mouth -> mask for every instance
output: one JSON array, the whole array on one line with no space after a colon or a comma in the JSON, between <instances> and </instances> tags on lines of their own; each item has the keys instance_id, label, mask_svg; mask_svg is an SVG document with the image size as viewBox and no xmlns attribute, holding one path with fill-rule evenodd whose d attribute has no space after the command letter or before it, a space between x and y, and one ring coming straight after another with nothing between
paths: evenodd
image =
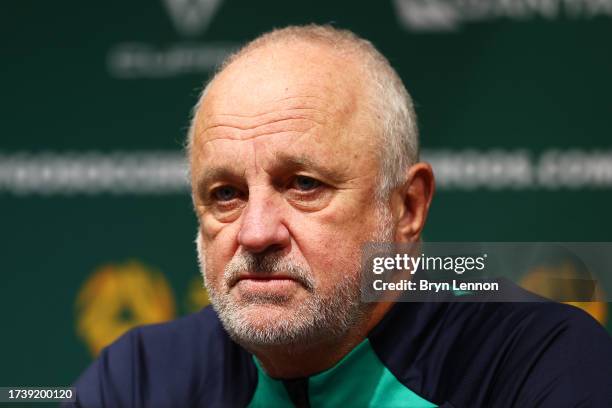
<instances>
[{"instance_id":1,"label":"mouth","mask_svg":"<svg viewBox=\"0 0 612 408\"><path fill-rule=\"evenodd\" d=\"M287 276L275 275L243 275L238 278L233 286L239 290L242 294L259 295L286 295L296 290L301 285L296 280Z\"/></svg>"},{"instance_id":2,"label":"mouth","mask_svg":"<svg viewBox=\"0 0 612 408\"><path fill-rule=\"evenodd\" d=\"M230 281L230 286L234 286L243 281L256 282L262 283L274 281L284 281L286 280L291 281L295 281L295 279L291 277L286 275L274 274L268 274L258 273L254 274L248 273L239 275Z\"/></svg>"}]
</instances>

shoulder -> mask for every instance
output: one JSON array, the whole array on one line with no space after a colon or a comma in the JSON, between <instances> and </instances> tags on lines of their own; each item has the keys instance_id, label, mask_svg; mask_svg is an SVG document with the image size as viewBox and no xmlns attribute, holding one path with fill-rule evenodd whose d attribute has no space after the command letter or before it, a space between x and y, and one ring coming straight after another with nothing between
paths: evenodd
<instances>
[{"instance_id":1,"label":"shoulder","mask_svg":"<svg viewBox=\"0 0 612 408\"><path fill-rule=\"evenodd\" d=\"M559 353L559 357L564 357L562 364L571 364L571 356L577 356L586 351L591 355L598 355L612 362L612 338L600 324L584 311L576 307L551 301L544 302L494 303L474 306L478 313L472 321L465 321L463 340L468 341L468 337L484 340L484 344L491 344L491 354L504 350L517 357L524 354L533 356L554 353ZM458 312L463 311L459 307Z\"/></svg>"},{"instance_id":2,"label":"shoulder","mask_svg":"<svg viewBox=\"0 0 612 408\"><path fill-rule=\"evenodd\" d=\"M603 326L581 309L570 305L549 301L536 300L516 303L486 303L463 306L459 303L454 311L455 315L464 313L469 315L459 320L463 322L463 334L456 333L460 339L467 342L471 339L481 339L483 348L478 353L488 352L493 354L505 351L515 356L536 356L544 354L556 354L564 359L560 362L567 365L572 364L570 356L577 356L588 350L589 354L598 356L612 363L612 339Z\"/></svg>"},{"instance_id":3,"label":"shoulder","mask_svg":"<svg viewBox=\"0 0 612 408\"><path fill-rule=\"evenodd\" d=\"M134 407L197 406L202 397L211 402L217 401L220 406L225 403L227 386L224 382L226 378L232 378L237 385L242 382L246 391L255 375L255 370L249 354L230 339L213 310L209 307L199 312L170 322L139 327L129 331L104 350L76 383L77 395L82 406L130 406Z\"/></svg>"},{"instance_id":4,"label":"shoulder","mask_svg":"<svg viewBox=\"0 0 612 408\"><path fill-rule=\"evenodd\" d=\"M591 406L612 406L612 339L602 326L583 310L573 306L551 302L529 304L507 305L499 309L502 314L515 310L516 317L510 321L515 328L508 327L499 335L507 338L499 338L496 343L500 350L497 359L495 377L497 382L494 388L495 392L490 395L491 401L515 401L516 406L541 406L545 407L586 405Z\"/></svg>"},{"instance_id":5,"label":"shoulder","mask_svg":"<svg viewBox=\"0 0 612 408\"><path fill-rule=\"evenodd\" d=\"M214 311L210 308L206 308L201 311L169 322L138 327L127 332L102 352L101 357L106 360L109 369L123 370L127 368L136 369L141 367L133 367L137 362L147 369L149 375L155 376L160 375L168 376L173 371L185 371L195 364L202 364L208 367L215 363L214 354L211 350L231 346L231 342L222 327ZM154 369L158 367L164 367L163 373Z\"/></svg>"},{"instance_id":6,"label":"shoulder","mask_svg":"<svg viewBox=\"0 0 612 408\"><path fill-rule=\"evenodd\" d=\"M612 339L602 326L588 314L577 307L552 301L538 296L513 284L507 291L508 298L522 300L511 302L469 302L453 302L442 305L438 314L452 343L473 343L478 339L481 346L477 349L469 348L478 353L496 353L503 349L513 353L520 353L523 347L530 353L548 350L553 344L560 349L570 350L578 349L586 342L592 345L591 351L607 356L612 350Z\"/></svg>"},{"instance_id":7,"label":"shoulder","mask_svg":"<svg viewBox=\"0 0 612 408\"><path fill-rule=\"evenodd\" d=\"M555 391L553 398L565 398L569 401L586 394L612 405L612 339L600 324L583 311L575 307L532 297L525 302L506 303L494 302L411 303L397 304L371 337L378 355L400 381L429 400L440 404L448 401L456 406L546 406L536 401L544 401L542 393ZM571 378L581 373L579 378Z\"/></svg>"},{"instance_id":8,"label":"shoulder","mask_svg":"<svg viewBox=\"0 0 612 408\"><path fill-rule=\"evenodd\" d=\"M121 338L109 347L109 351L113 349L122 349L128 343L149 349L155 349L167 347L172 347L183 352L203 351L208 347L213 346L217 343L224 343L230 341L212 307L206 307L200 311L168 322L137 327L129 331Z\"/></svg>"}]
</instances>

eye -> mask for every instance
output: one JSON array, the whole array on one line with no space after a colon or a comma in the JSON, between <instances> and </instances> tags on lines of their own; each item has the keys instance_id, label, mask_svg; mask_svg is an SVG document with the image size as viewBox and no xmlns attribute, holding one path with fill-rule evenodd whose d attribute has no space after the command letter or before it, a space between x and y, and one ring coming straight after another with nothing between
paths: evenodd
<instances>
[{"instance_id":1,"label":"eye","mask_svg":"<svg viewBox=\"0 0 612 408\"><path fill-rule=\"evenodd\" d=\"M234 188L230 186L222 186L212 191L212 196L215 200L220 201L230 201L238 196L238 191Z\"/></svg>"},{"instance_id":2,"label":"eye","mask_svg":"<svg viewBox=\"0 0 612 408\"><path fill-rule=\"evenodd\" d=\"M303 191L310 191L315 189L321 185L321 182L313 178L306 176L297 176L292 183L292 187L298 190Z\"/></svg>"}]
</instances>

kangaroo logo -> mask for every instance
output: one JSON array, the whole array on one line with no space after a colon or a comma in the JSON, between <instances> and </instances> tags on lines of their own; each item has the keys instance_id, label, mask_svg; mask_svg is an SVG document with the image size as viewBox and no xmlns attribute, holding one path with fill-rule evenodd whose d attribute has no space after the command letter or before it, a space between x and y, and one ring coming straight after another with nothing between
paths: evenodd
<instances>
[{"instance_id":1,"label":"kangaroo logo","mask_svg":"<svg viewBox=\"0 0 612 408\"><path fill-rule=\"evenodd\" d=\"M171 18L174 25L178 32L186 36L195 36L204 32L211 22L214 15L221 3L221 0L162 0Z\"/></svg>"}]
</instances>

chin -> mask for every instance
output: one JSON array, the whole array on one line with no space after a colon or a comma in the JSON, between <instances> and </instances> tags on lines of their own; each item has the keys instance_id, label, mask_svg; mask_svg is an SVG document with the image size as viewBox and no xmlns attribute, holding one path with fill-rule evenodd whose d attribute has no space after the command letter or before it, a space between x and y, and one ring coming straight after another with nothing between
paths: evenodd
<instances>
[{"instance_id":1,"label":"chin","mask_svg":"<svg viewBox=\"0 0 612 408\"><path fill-rule=\"evenodd\" d=\"M316 320L311 316L307 316L302 311L284 306L272 304L254 304L246 306L237 307L230 313L220 316L224 326L233 339L247 348L255 346L288 346L311 340L318 333Z\"/></svg>"},{"instance_id":2,"label":"chin","mask_svg":"<svg viewBox=\"0 0 612 408\"><path fill-rule=\"evenodd\" d=\"M239 320L253 329L269 330L275 327L282 327L300 318L295 308L288 305L268 304L263 304L253 304L246 306L240 307L236 314Z\"/></svg>"}]
</instances>

